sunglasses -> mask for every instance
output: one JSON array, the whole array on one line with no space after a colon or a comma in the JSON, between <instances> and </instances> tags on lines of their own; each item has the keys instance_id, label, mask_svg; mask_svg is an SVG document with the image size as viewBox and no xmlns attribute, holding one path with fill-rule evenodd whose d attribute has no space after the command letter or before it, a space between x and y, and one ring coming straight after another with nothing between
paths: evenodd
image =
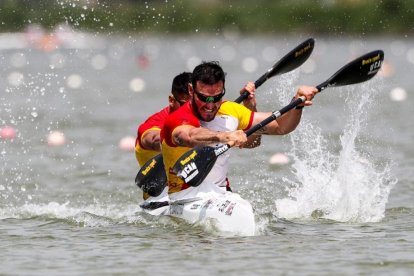
<instances>
[{"instance_id":1,"label":"sunglasses","mask_svg":"<svg viewBox=\"0 0 414 276\"><path fill-rule=\"evenodd\" d=\"M207 103L216 103L220 101L225 94L225 90L223 90L221 94L213 96L207 96L195 90L194 91L195 95L196 94L200 101Z\"/></svg>"}]
</instances>

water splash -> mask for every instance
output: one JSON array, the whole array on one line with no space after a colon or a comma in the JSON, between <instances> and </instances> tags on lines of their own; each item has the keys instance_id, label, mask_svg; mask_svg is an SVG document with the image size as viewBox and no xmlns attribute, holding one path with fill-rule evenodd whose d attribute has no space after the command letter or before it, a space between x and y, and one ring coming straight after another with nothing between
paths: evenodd
<instances>
[{"instance_id":1,"label":"water splash","mask_svg":"<svg viewBox=\"0 0 414 276\"><path fill-rule=\"evenodd\" d=\"M152 222L146 220L144 216L141 215L141 211L137 204L128 204L124 205L114 204L102 204L98 202L91 204L82 206L78 206L68 201L64 203L53 202L43 203L28 203L18 206L0 207L0 220L12 218L19 219L27 219L36 217L40 217L46 220L50 220L54 221L58 220L65 221L70 224L80 225L86 227L105 227L111 225L126 223L130 224L139 223L143 223L147 224Z\"/></svg>"},{"instance_id":2,"label":"water splash","mask_svg":"<svg viewBox=\"0 0 414 276\"><path fill-rule=\"evenodd\" d=\"M364 86L364 93L351 93L350 89L356 89L355 87L349 88L346 100L347 116L343 131L339 138L338 145L330 145L322 133L321 129L305 119L291 137L293 146L291 153L294 160L293 169L296 180L283 179L288 185L287 192L289 197L276 200L277 216L282 218L293 219L304 219L321 218L344 222L379 222L384 216L389 194L396 181L391 176L391 161L384 164L375 161L373 156L369 156L369 142L364 143L360 141L360 135L367 121L368 110L375 94L375 89ZM340 148L335 153L335 147Z\"/></svg>"}]
</instances>

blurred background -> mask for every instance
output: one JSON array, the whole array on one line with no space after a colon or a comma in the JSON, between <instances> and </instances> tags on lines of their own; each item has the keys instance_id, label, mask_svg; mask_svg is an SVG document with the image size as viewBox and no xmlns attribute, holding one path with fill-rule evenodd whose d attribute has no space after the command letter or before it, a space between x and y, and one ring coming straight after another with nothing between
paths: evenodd
<instances>
[{"instance_id":1,"label":"blurred background","mask_svg":"<svg viewBox=\"0 0 414 276\"><path fill-rule=\"evenodd\" d=\"M314 0L310 1L300 0L283 1L279 0L258 0L253 2L245 0L226 1L214 0L189 0L173 1L169 0L155 1L121 0L42 0L38 1L22 0L1 0L0 7L2 17L0 28L2 32L13 32L26 30L32 25L38 25L50 32L56 31L59 26L65 25L74 29L104 34L125 33L144 33L172 34L187 33L194 34L202 32L217 34L228 32L234 32L275 35L275 34L294 33L328 34L338 37L350 35L363 36L388 35L408 35L413 33L414 11L414 0Z\"/></svg>"}]
</instances>

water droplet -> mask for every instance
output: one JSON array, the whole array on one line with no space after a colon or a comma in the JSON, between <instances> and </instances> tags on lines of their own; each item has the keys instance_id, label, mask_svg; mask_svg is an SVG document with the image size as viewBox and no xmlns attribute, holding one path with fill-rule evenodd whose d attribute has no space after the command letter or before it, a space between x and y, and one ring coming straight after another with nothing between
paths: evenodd
<instances>
[{"instance_id":1,"label":"water droplet","mask_svg":"<svg viewBox=\"0 0 414 276\"><path fill-rule=\"evenodd\" d=\"M144 90L145 86L145 81L140 78L135 78L130 81L129 86L130 90L132 90L134 92L142 92Z\"/></svg>"},{"instance_id":2,"label":"water droplet","mask_svg":"<svg viewBox=\"0 0 414 276\"><path fill-rule=\"evenodd\" d=\"M389 95L391 99L391 100L396 101L402 101L406 100L407 96L407 93L405 89L400 87L397 87L391 90Z\"/></svg>"},{"instance_id":3,"label":"water droplet","mask_svg":"<svg viewBox=\"0 0 414 276\"><path fill-rule=\"evenodd\" d=\"M242 68L247 72L251 73L256 71L258 67L258 63L256 59L252 57L247 57L249 58L245 58L242 62Z\"/></svg>"},{"instance_id":4,"label":"water droplet","mask_svg":"<svg viewBox=\"0 0 414 276\"><path fill-rule=\"evenodd\" d=\"M102 70L106 68L108 62L106 57L102 55L96 55L92 58L91 63L92 67L97 70Z\"/></svg>"},{"instance_id":5,"label":"water droplet","mask_svg":"<svg viewBox=\"0 0 414 276\"><path fill-rule=\"evenodd\" d=\"M200 64L201 60L199 57L193 56L188 59L187 60L187 66L188 70L192 71L196 65Z\"/></svg>"},{"instance_id":6,"label":"water droplet","mask_svg":"<svg viewBox=\"0 0 414 276\"><path fill-rule=\"evenodd\" d=\"M275 62L277 57L278 51L275 47L269 46L267 47L265 47L262 52L262 56L265 61L271 62Z\"/></svg>"},{"instance_id":7,"label":"water droplet","mask_svg":"<svg viewBox=\"0 0 414 276\"><path fill-rule=\"evenodd\" d=\"M8 81L10 85L15 86L20 86L24 81L24 77L22 73L18 72L13 72L8 75Z\"/></svg>"},{"instance_id":8,"label":"water droplet","mask_svg":"<svg viewBox=\"0 0 414 276\"><path fill-rule=\"evenodd\" d=\"M77 89L81 87L83 82L82 77L80 75L74 74L68 77L66 81L68 86L73 89Z\"/></svg>"}]
</instances>

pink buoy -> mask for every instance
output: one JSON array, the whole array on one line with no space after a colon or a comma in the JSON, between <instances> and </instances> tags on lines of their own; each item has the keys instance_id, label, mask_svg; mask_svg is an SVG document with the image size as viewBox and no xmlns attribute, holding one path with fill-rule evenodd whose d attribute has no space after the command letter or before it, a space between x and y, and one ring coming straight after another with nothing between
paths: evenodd
<instances>
[{"instance_id":1,"label":"pink buoy","mask_svg":"<svg viewBox=\"0 0 414 276\"><path fill-rule=\"evenodd\" d=\"M150 64L150 60L149 57L143 54L139 55L136 59L137 64L140 69L147 69Z\"/></svg>"},{"instance_id":2,"label":"pink buoy","mask_svg":"<svg viewBox=\"0 0 414 276\"><path fill-rule=\"evenodd\" d=\"M269 163L273 165L285 165L289 163L290 161L289 157L285 154L281 153L276 153L269 159Z\"/></svg>"},{"instance_id":3,"label":"pink buoy","mask_svg":"<svg viewBox=\"0 0 414 276\"><path fill-rule=\"evenodd\" d=\"M135 149L135 142L136 138L131 136L125 136L127 137L123 137L119 142L119 148L124 151L134 151Z\"/></svg>"},{"instance_id":4,"label":"pink buoy","mask_svg":"<svg viewBox=\"0 0 414 276\"><path fill-rule=\"evenodd\" d=\"M65 144L66 143L66 139L64 134L62 132L58 131L51 131L47 137L47 142L49 146L61 146Z\"/></svg>"},{"instance_id":5,"label":"pink buoy","mask_svg":"<svg viewBox=\"0 0 414 276\"><path fill-rule=\"evenodd\" d=\"M7 126L6 126L0 129L0 138L5 140L9 140L14 139L16 135L16 131L13 127Z\"/></svg>"},{"instance_id":6,"label":"pink buoy","mask_svg":"<svg viewBox=\"0 0 414 276\"><path fill-rule=\"evenodd\" d=\"M393 65L391 63L387 62L384 61L382 65L380 72L379 70L379 75L386 77L390 77L390 76L394 75L395 71L395 69Z\"/></svg>"}]
</instances>

